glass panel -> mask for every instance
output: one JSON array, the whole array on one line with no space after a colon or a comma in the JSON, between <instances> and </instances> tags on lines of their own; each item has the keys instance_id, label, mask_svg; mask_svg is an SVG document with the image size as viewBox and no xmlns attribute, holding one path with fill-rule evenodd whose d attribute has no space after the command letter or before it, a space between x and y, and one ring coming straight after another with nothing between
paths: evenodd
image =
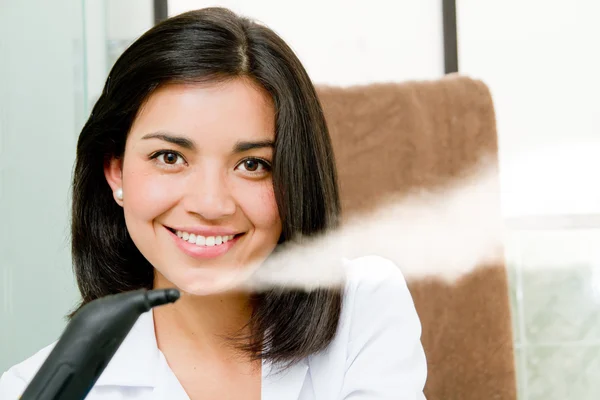
<instances>
[{"instance_id":1,"label":"glass panel","mask_svg":"<svg viewBox=\"0 0 600 400\"><path fill-rule=\"evenodd\" d=\"M91 109L101 92L111 66L124 49L153 24L152 0L120 0L51 2L40 0L3 0L0 16L0 35L3 39L1 51L0 76L0 196L1 213L0 268L0 373L56 340L65 327L67 314L76 304L79 297L71 267L69 235L70 189L77 137Z\"/></svg>"},{"instance_id":2,"label":"glass panel","mask_svg":"<svg viewBox=\"0 0 600 400\"><path fill-rule=\"evenodd\" d=\"M62 2L3 0L0 15L0 36L2 40L0 71L0 216L1 224L0 255L0 372L28 357L57 338L65 324L65 316L77 301L77 293L71 270L69 235L69 193L77 134L84 120L84 70L82 16L82 4L75 1Z\"/></svg>"}]
</instances>

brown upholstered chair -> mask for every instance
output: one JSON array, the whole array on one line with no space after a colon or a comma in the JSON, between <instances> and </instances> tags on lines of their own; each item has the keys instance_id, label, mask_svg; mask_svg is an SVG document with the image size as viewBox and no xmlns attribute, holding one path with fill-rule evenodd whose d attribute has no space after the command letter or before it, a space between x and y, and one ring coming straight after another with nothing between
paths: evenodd
<instances>
[{"instance_id":1,"label":"brown upholstered chair","mask_svg":"<svg viewBox=\"0 0 600 400\"><path fill-rule=\"evenodd\" d=\"M331 134L338 167L344 216L370 208L385 194L404 194L412 189L431 188L443 184L473 166L485 154L497 162L497 138L495 116L491 95L484 83L461 76L448 76L436 81L370 85L347 88L319 87L318 90ZM491 399L516 400L516 383L507 276L504 264L477 270L454 285L447 285L439 281L422 281L409 283L423 327L422 340L428 361L428 379L424 392L429 400L487 400Z\"/></svg>"}]
</instances>

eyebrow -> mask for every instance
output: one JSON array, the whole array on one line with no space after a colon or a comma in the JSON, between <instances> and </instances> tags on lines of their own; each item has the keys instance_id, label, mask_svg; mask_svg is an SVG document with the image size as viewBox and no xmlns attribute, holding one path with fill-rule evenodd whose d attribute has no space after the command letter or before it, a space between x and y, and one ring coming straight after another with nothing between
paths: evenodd
<instances>
[{"instance_id":1,"label":"eyebrow","mask_svg":"<svg viewBox=\"0 0 600 400\"><path fill-rule=\"evenodd\" d=\"M147 134L142 137L143 140L152 139L157 139L165 141L176 145L183 148L190 150L195 150L196 146L194 142L187 138L179 136L164 132L158 132L154 133Z\"/></svg>"},{"instance_id":2,"label":"eyebrow","mask_svg":"<svg viewBox=\"0 0 600 400\"><path fill-rule=\"evenodd\" d=\"M154 139L159 139L189 150L195 150L197 146L195 144L192 140L166 132L156 132L147 134L142 137L143 140ZM233 153L243 153L254 149L269 148L267 147L274 148L274 141L270 140L264 140L260 141L238 141L234 146Z\"/></svg>"},{"instance_id":3,"label":"eyebrow","mask_svg":"<svg viewBox=\"0 0 600 400\"><path fill-rule=\"evenodd\" d=\"M253 142L247 141L238 141L234 147L233 153L240 153L255 149L265 148L269 147L274 149L274 142L270 140L265 140L261 141L257 141Z\"/></svg>"}]
</instances>

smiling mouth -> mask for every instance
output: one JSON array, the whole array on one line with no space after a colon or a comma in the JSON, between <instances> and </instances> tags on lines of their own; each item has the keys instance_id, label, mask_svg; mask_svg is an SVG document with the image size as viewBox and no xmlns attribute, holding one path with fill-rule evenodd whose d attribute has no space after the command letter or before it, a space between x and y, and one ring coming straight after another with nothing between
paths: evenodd
<instances>
[{"instance_id":1,"label":"smiling mouth","mask_svg":"<svg viewBox=\"0 0 600 400\"><path fill-rule=\"evenodd\" d=\"M199 247L210 247L219 246L237 238L245 234L244 233L234 234L236 235L214 236L204 236L177 230L168 227L166 228L182 240L191 244L194 244Z\"/></svg>"}]
</instances>

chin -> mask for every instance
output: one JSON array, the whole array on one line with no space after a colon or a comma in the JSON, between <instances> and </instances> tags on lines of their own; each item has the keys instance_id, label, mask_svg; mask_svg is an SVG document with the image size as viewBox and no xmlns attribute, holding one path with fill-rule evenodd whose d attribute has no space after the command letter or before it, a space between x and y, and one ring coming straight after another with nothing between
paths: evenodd
<instances>
[{"instance_id":1,"label":"chin","mask_svg":"<svg viewBox=\"0 0 600 400\"><path fill-rule=\"evenodd\" d=\"M164 274L166 279L172 283L170 287L176 287L181 291L190 295L197 296L205 296L216 295L231 292L238 292L243 290L243 282L251 275L252 269L200 268L195 268L188 271L184 274Z\"/></svg>"}]
</instances>

